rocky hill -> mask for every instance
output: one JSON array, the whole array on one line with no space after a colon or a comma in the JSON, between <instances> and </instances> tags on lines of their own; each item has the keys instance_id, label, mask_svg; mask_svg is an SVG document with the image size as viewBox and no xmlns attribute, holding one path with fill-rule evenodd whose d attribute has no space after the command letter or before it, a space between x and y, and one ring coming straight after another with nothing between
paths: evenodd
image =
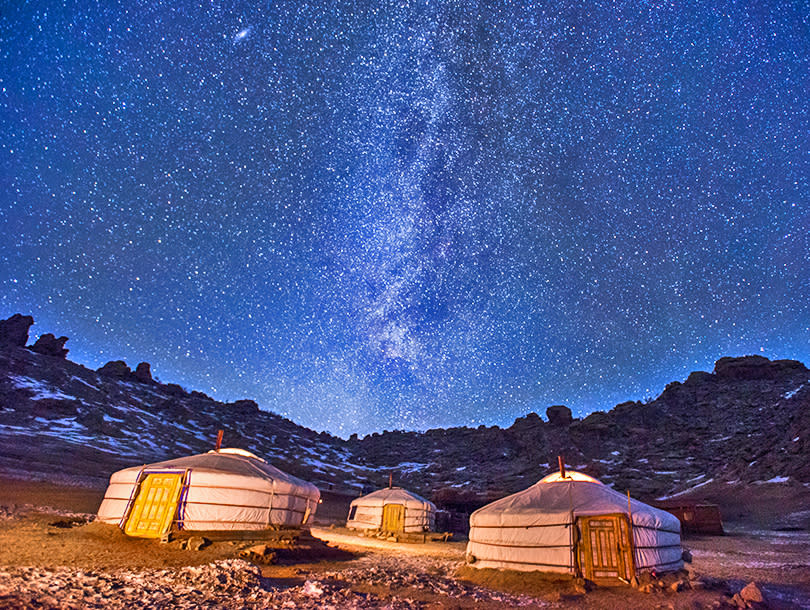
<instances>
[{"instance_id":1,"label":"rocky hill","mask_svg":"<svg viewBox=\"0 0 810 610\"><path fill-rule=\"evenodd\" d=\"M655 401L622 403L608 412L594 412L580 421L564 406L549 407L545 419L532 412L506 428L491 427L439 429L420 432L390 431L347 440L311 431L273 413L261 410L252 399L223 404L200 392L154 381L149 363L140 363L133 371L125 362L113 361L95 371L67 360L66 338L45 334L28 347L31 316L16 315L0 323L0 472L55 478L76 478L102 486L111 472L120 467L205 451L213 447L218 429L225 430L225 445L245 448L268 459L280 468L316 483L322 489L354 493L386 484L391 471L397 483L449 503L476 503L527 487L556 467L556 455L564 455L568 464L643 499L677 493L711 484L737 489L767 482L810 486L810 372L802 363L790 360L771 361L759 356L719 359L712 372L694 372L683 383L672 382Z\"/></svg>"}]
</instances>

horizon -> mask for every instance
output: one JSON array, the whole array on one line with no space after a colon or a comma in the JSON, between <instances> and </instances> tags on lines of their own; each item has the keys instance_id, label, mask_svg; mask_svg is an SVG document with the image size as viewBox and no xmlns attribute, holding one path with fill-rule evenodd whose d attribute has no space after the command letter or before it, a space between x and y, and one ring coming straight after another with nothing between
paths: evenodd
<instances>
[{"instance_id":1,"label":"horizon","mask_svg":"<svg viewBox=\"0 0 810 610\"><path fill-rule=\"evenodd\" d=\"M422 433L436 429L463 428L473 429L482 426L489 428L495 427L503 429L509 428L519 419L524 418L531 414L536 414L544 421L548 421L546 411L549 407L561 405L570 409L575 420L581 420L595 412L609 412L618 405L628 402L644 403L659 398L668 384L675 382L683 382L689 374L700 371L714 373L714 366L718 359L730 357L735 358L753 356L762 356L772 362L780 360L790 360L799 362L806 367L806 362L800 359L763 356L762 354L722 355L713 362L712 366L701 369L693 369L681 379L672 379L664 384L657 393L636 399L630 398L618 401L608 407L586 411L578 410L571 405L563 403L555 403L519 414L509 422L458 422L446 425L426 428L406 428L376 429L363 432L358 431L340 434L324 429L314 429L296 420L294 416L277 412L264 407L255 397L248 396L210 397L222 403L229 403L244 399L256 401L261 411L282 416L296 424L316 432L324 432L344 440L355 434L361 439L376 433L395 432L409 432ZM147 362L150 366L153 379L158 383L179 385L187 392L202 391L187 384L181 379L166 379L157 374L151 362L136 358L130 361L114 357L95 363L84 362L71 357L72 350L70 342L73 338L69 337L65 347L68 351L67 360L91 370L96 371L110 361L123 360L133 372L140 362ZM58 336L61 334L48 330L36 331L36 318L29 331L29 339L25 347L31 347L39 336L48 333ZM15 314L0 315L0 321ZM29 316L23 312L14 312Z\"/></svg>"},{"instance_id":2,"label":"horizon","mask_svg":"<svg viewBox=\"0 0 810 610\"><path fill-rule=\"evenodd\" d=\"M495 425L563 403L578 417L630 400L643 400L724 356L752 354L810 362L810 105L806 16L797 5L734 6L721 1L695 7L609 4L489 7L466 1L441 5L249 3L204 7L186 1L102 6L83 0L69 6L48 1L9 7L0 14L0 160L0 230L0 317L25 312L46 332L71 337L70 355L96 369L108 360L148 361L158 377L227 401L243 397L311 429L343 436L380 430Z\"/></svg>"}]
</instances>

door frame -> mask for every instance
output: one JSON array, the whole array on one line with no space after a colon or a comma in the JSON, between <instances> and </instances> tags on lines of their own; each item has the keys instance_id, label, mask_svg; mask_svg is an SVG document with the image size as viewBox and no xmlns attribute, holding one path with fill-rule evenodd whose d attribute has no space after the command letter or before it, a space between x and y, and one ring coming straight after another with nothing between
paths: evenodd
<instances>
[{"instance_id":1,"label":"door frame","mask_svg":"<svg viewBox=\"0 0 810 610\"><path fill-rule=\"evenodd\" d=\"M393 532L405 532L405 522L406 508L404 504L396 503L388 503L383 505L382 509L381 524L380 530L384 531ZM402 519L397 519L400 523L401 527L398 529L390 529L385 526L390 524L390 517L386 519L387 515L394 511L395 506L397 515Z\"/></svg>"},{"instance_id":2,"label":"door frame","mask_svg":"<svg viewBox=\"0 0 810 610\"><path fill-rule=\"evenodd\" d=\"M170 531L176 526L179 530L182 526L182 515L182 506L188 491L188 469L170 469L150 470L144 469L139 474L135 484L123 516L119 524L120 529L129 535L133 535L137 537L160 537ZM156 536L145 536L127 533L127 526L142 490L144 482L152 475L179 475L179 486L174 491L169 504L174 504L170 519L161 532Z\"/></svg>"},{"instance_id":3,"label":"door frame","mask_svg":"<svg viewBox=\"0 0 810 610\"><path fill-rule=\"evenodd\" d=\"M595 581L613 581L617 580L630 581L635 575L635 559L632 524L626 513L613 513L601 515L579 515L576 519L576 530L578 537L574 550L576 562L583 577ZM613 523L612 533L615 538L613 542L615 549L607 549L609 555L605 554L606 548L594 549L591 544L595 541L602 544L611 542L592 529L593 521L609 521ZM616 559L615 574L607 574L614 571L611 565L595 565L594 561L595 553L605 559ZM600 530L606 531L608 529L600 526Z\"/></svg>"}]
</instances>

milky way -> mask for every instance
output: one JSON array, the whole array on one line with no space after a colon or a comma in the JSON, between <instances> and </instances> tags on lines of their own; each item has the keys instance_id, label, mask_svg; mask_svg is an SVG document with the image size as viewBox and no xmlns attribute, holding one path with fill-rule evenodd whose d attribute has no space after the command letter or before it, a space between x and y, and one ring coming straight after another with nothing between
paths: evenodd
<instances>
[{"instance_id":1,"label":"milky way","mask_svg":"<svg viewBox=\"0 0 810 610\"><path fill-rule=\"evenodd\" d=\"M69 335L70 358L96 368L108 360L149 361L157 377L228 400L246 397L301 424L338 434L461 425L508 425L517 416L565 403L578 415L657 395L665 385L726 355L757 354L810 361L810 19L803 3L709 3L555 2L544 7L472 2L371 3L59 2L7 3L0 13L0 258L0 315L33 314L32 334Z\"/></svg>"}]
</instances>

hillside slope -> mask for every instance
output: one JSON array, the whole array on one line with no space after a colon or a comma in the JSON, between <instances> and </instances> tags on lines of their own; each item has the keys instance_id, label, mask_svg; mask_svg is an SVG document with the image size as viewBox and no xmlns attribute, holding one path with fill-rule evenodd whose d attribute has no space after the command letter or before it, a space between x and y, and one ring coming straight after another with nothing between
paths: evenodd
<instances>
[{"instance_id":1,"label":"hillside slope","mask_svg":"<svg viewBox=\"0 0 810 610\"><path fill-rule=\"evenodd\" d=\"M96 372L66 359L65 338L56 339L51 335L26 348L30 316L0 322L0 472L79 480L101 487L115 468L211 450L219 428L225 430L225 445L250 449L284 470L312 481L323 489L353 493L386 484L391 471L396 482L429 496L480 501L524 489L556 466L556 455L564 455L568 463L642 499L674 494L709 484L726 484L730 492L766 482L810 486L810 371L801 363L789 360L773 361L757 356L719 359L713 372L693 372L684 383L672 382L658 398L646 403L628 402L578 421L565 406L549 407L546 421L532 412L506 428L493 427L438 429L425 432L387 432L346 440L306 429L276 414L261 410L251 399L223 404L203 394L152 380L149 364L141 363L133 373L123 362L110 362Z\"/></svg>"}]
</instances>

